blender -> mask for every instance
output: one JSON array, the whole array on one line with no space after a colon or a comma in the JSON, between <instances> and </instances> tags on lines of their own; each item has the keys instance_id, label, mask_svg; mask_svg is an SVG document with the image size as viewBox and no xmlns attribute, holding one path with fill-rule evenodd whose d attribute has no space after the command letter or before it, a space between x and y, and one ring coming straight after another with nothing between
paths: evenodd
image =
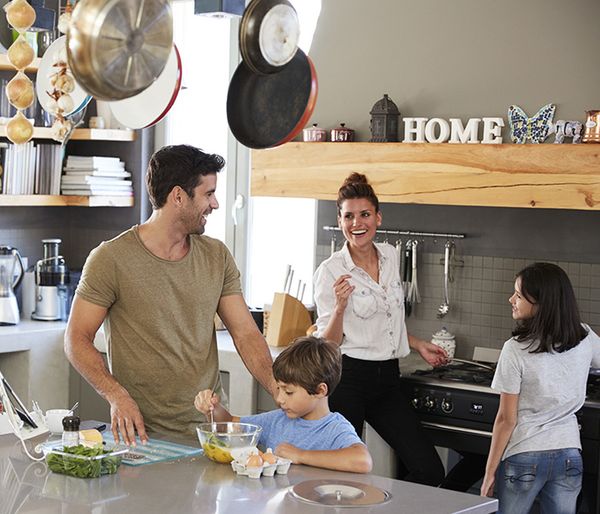
<instances>
[{"instance_id":1,"label":"blender","mask_svg":"<svg viewBox=\"0 0 600 514\"><path fill-rule=\"evenodd\" d=\"M68 287L70 280L70 275L63 256L59 255L59 246L62 239L42 239L44 258L36 262L34 273L35 277L35 310L32 314L32 318L36 320L51 321L66 320L68 311Z\"/></svg>"},{"instance_id":2,"label":"blender","mask_svg":"<svg viewBox=\"0 0 600 514\"><path fill-rule=\"evenodd\" d=\"M18 304L13 290L20 284L24 274L23 264L19 253L17 249L9 246L0 246L0 325L16 325L20 321ZM18 264L20 269L17 277L15 275L15 264Z\"/></svg>"}]
</instances>

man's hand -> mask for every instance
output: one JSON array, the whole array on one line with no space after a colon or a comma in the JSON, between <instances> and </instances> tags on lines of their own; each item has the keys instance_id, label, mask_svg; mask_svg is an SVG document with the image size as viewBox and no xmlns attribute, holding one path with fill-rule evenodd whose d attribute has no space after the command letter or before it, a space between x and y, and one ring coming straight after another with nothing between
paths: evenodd
<instances>
[{"instance_id":1,"label":"man's hand","mask_svg":"<svg viewBox=\"0 0 600 514\"><path fill-rule=\"evenodd\" d=\"M302 464L302 458L303 450L300 449L288 443L282 443L275 449L274 454L280 457L284 458L289 459L295 464Z\"/></svg>"},{"instance_id":2,"label":"man's hand","mask_svg":"<svg viewBox=\"0 0 600 514\"><path fill-rule=\"evenodd\" d=\"M136 431L142 444L146 444L148 440L142 415L137 404L126 391L110 400L111 412L111 423L114 439L116 443L120 442L119 432L121 434L124 443L129 446L136 446Z\"/></svg>"},{"instance_id":3,"label":"man's hand","mask_svg":"<svg viewBox=\"0 0 600 514\"><path fill-rule=\"evenodd\" d=\"M219 404L220 399L219 399L218 395L214 394L209 388L198 393L195 398L194 403L195 408L203 414L208 418L210 417L210 414Z\"/></svg>"}]
</instances>

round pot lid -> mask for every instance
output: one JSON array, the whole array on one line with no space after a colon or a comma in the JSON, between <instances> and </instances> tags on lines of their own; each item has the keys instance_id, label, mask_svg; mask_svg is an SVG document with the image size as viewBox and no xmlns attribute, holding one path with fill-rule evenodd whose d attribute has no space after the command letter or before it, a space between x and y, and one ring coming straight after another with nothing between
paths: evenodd
<instances>
[{"instance_id":1,"label":"round pot lid","mask_svg":"<svg viewBox=\"0 0 600 514\"><path fill-rule=\"evenodd\" d=\"M269 74L254 74L242 61L236 70L230 83L227 101L227 115L230 129L239 142L250 148L261 149L274 147L290 141L299 134L310 118L316 104L318 86L316 71L310 58L299 49L293 59L277 73Z\"/></svg>"},{"instance_id":2,"label":"round pot lid","mask_svg":"<svg viewBox=\"0 0 600 514\"><path fill-rule=\"evenodd\" d=\"M174 44L171 53L164 69L156 81L142 92L132 97L122 100L110 102L109 106L113 115L118 122L126 127L133 129L147 128L159 122L169 111L175 102L181 88L182 70L181 58L177 48Z\"/></svg>"},{"instance_id":3,"label":"round pot lid","mask_svg":"<svg viewBox=\"0 0 600 514\"><path fill-rule=\"evenodd\" d=\"M299 20L296 11L290 2L286 0L252 0L244 12L240 25L240 50L243 60L250 69L256 73L271 73L278 72L281 67L292 60L297 50L300 32Z\"/></svg>"},{"instance_id":4,"label":"round pot lid","mask_svg":"<svg viewBox=\"0 0 600 514\"><path fill-rule=\"evenodd\" d=\"M52 100L48 93L54 89L50 82L50 77L56 73L58 69L55 64L60 61L66 59L66 36L61 36L52 43L46 50L40 61L36 77L36 93L40 104L43 109L53 115L57 114L48 108L48 103ZM92 96L87 94L75 79L75 87L73 92L69 93L73 101L73 110L63 114L66 117L76 114L83 110L91 100Z\"/></svg>"},{"instance_id":5,"label":"round pot lid","mask_svg":"<svg viewBox=\"0 0 600 514\"><path fill-rule=\"evenodd\" d=\"M354 481L338 480L330 479L332 480L312 480L301 482L293 486L291 490L292 496L300 500L319 505L336 506L343 507L376 505L388 502L391 498L391 494L388 492L375 486Z\"/></svg>"},{"instance_id":6,"label":"round pot lid","mask_svg":"<svg viewBox=\"0 0 600 514\"><path fill-rule=\"evenodd\" d=\"M86 91L99 99L108 101L124 99L136 95L152 84L163 70L170 55L173 43L173 32L172 11L168 0L80 0L73 11L70 28L67 38L67 51L68 61L74 76Z\"/></svg>"}]
</instances>

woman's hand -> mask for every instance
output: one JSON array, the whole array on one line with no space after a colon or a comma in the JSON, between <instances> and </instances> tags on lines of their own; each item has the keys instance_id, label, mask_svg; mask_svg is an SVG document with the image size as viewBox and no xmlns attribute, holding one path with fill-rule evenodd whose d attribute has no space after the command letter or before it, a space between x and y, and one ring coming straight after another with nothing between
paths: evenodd
<instances>
[{"instance_id":1,"label":"woman's hand","mask_svg":"<svg viewBox=\"0 0 600 514\"><path fill-rule=\"evenodd\" d=\"M343 314L347 306L349 298L356 286L353 286L348 282L352 275L346 274L339 276L333 285L333 290L335 298L335 309L338 314Z\"/></svg>"},{"instance_id":2,"label":"woman's hand","mask_svg":"<svg viewBox=\"0 0 600 514\"><path fill-rule=\"evenodd\" d=\"M434 367L440 366L446 364L448 361L448 356L444 349L430 342L418 339L412 336L409 336L409 342L411 347L415 349L428 364Z\"/></svg>"},{"instance_id":3,"label":"woman's hand","mask_svg":"<svg viewBox=\"0 0 600 514\"><path fill-rule=\"evenodd\" d=\"M493 497L493 495L495 480L495 475L486 473L486 474L483 480L480 492L481 496Z\"/></svg>"}]
</instances>

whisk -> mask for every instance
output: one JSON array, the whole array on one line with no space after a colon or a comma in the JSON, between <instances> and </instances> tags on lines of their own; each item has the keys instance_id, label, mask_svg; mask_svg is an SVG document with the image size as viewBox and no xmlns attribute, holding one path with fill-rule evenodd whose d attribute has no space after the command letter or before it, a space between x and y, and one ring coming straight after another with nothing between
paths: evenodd
<instances>
[{"instance_id":1,"label":"whisk","mask_svg":"<svg viewBox=\"0 0 600 514\"><path fill-rule=\"evenodd\" d=\"M412 247L412 270L410 283L409 285L407 295L411 304L420 303L421 299L418 287L417 270L417 251L418 241L414 239L411 243ZM407 262L407 267L409 264Z\"/></svg>"}]
</instances>

